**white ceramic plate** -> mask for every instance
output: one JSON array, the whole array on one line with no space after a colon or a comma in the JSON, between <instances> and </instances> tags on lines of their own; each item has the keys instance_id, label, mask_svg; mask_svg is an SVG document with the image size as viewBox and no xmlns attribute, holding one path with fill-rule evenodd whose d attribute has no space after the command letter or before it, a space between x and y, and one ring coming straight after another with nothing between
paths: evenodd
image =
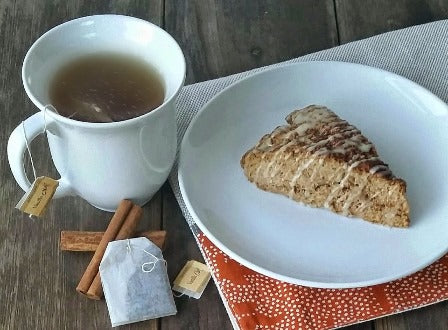
<instances>
[{"instance_id":1,"label":"white ceramic plate","mask_svg":"<svg viewBox=\"0 0 448 330\"><path fill-rule=\"evenodd\" d=\"M255 271L283 281L308 286L328 288L360 287L382 283L408 275L428 265L448 251L448 107L438 98L422 87L400 76L366 66L335 62L304 62L272 69L256 74L229 87L213 98L196 116L188 129L182 142L179 171L180 188L189 211L200 228L210 240L231 257ZM241 156L259 140L262 135L285 123L284 117L293 110L311 104L325 105L356 126L375 144L380 155L396 175L405 179L408 185L408 197L411 208L411 226L407 229L388 228L356 219L342 217L325 210L306 207L283 196L261 191L246 179L239 163Z\"/></svg>"}]
</instances>

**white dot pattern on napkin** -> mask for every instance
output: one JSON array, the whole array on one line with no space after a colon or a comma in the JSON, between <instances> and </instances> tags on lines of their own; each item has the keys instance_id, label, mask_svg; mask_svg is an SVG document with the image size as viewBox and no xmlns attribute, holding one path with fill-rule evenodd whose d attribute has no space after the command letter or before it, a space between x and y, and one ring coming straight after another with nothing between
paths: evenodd
<instances>
[{"instance_id":1,"label":"white dot pattern on napkin","mask_svg":"<svg viewBox=\"0 0 448 330\"><path fill-rule=\"evenodd\" d=\"M342 326L372 319L390 314L440 301L448 297L448 254L438 262L417 273L406 278L385 284L362 288L346 289L322 289L305 287L282 282L257 273L237 263L226 255L201 234L198 239L207 263L210 267L214 275L214 279L234 315L243 328L270 329L290 329L294 326L298 329L325 329Z\"/></svg>"}]
</instances>

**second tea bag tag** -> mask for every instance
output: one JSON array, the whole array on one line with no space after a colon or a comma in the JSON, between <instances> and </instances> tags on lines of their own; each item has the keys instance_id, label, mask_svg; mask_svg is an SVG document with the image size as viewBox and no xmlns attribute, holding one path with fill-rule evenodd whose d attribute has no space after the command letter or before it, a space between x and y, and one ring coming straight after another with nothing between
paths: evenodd
<instances>
[{"instance_id":1,"label":"second tea bag tag","mask_svg":"<svg viewBox=\"0 0 448 330\"><path fill-rule=\"evenodd\" d=\"M211 277L211 274L207 266L204 264L194 260L189 260L186 264L182 269L174 281L173 290L180 293L187 295L196 299L200 298Z\"/></svg>"}]
</instances>

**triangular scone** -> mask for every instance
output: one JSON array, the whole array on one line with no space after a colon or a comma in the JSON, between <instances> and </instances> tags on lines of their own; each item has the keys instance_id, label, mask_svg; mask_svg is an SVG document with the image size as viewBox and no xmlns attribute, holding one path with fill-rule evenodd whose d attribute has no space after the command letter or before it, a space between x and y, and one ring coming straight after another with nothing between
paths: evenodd
<instances>
[{"instance_id":1,"label":"triangular scone","mask_svg":"<svg viewBox=\"0 0 448 330\"><path fill-rule=\"evenodd\" d=\"M358 217L374 223L398 227L407 227L409 223L409 207L405 195L407 183L393 175L387 164L381 161L373 144L364 137L358 129L340 118L326 107L313 105L294 111L286 117L287 125L278 127L270 134L263 136L256 146L244 154L241 160L241 165L247 178L261 189L285 195L295 200L314 207L324 207L342 215Z\"/></svg>"}]
</instances>

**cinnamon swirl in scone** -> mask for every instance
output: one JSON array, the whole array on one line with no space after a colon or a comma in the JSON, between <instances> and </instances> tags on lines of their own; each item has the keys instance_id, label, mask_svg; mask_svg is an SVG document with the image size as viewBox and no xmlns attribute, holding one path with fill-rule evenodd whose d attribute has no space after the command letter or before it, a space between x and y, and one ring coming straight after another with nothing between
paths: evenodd
<instances>
[{"instance_id":1,"label":"cinnamon swirl in scone","mask_svg":"<svg viewBox=\"0 0 448 330\"><path fill-rule=\"evenodd\" d=\"M403 180L394 176L387 165L380 159L374 146L356 127L341 119L334 113L324 106L311 105L303 109L294 111L286 117L287 125L277 127L273 132L262 137L258 144L243 155L241 165L247 178L261 189L285 195L295 200L314 207L323 207L342 215L358 217L371 222L396 227L407 227L409 223L409 207L405 196L406 184Z\"/></svg>"}]
</instances>

